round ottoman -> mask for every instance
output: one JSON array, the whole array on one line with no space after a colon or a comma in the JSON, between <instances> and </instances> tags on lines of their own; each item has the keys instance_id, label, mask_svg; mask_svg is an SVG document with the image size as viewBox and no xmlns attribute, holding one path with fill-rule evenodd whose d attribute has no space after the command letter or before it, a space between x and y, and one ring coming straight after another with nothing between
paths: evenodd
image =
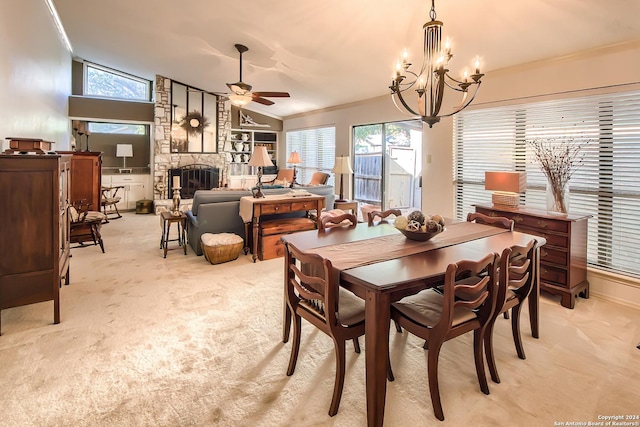
<instances>
[{"instance_id":1,"label":"round ottoman","mask_svg":"<svg viewBox=\"0 0 640 427\"><path fill-rule=\"evenodd\" d=\"M219 264L237 259L244 245L244 241L243 238L233 233L219 233L215 234L211 233L204 233L201 237L201 247L202 247L205 259L212 264Z\"/></svg>"}]
</instances>

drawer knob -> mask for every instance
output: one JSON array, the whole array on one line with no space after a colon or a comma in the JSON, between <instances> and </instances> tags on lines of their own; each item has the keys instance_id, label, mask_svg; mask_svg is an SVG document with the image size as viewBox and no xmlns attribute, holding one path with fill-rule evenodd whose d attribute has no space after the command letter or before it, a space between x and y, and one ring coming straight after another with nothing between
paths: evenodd
<instances>
[{"instance_id":1,"label":"drawer knob","mask_svg":"<svg viewBox=\"0 0 640 427\"><path fill-rule=\"evenodd\" d=\"M540 228L547 228L548 224L548 222L546 221L538 221L537 223Z\"/></svg>"},{"instance_id":2,"label":"drawer knob","mask_svg":"<svg viewBox=\"0 0 640 427\"><path fill-rule=\"evenodd\" d=\"M548 274L549 272L547 269L543 268L541 270L542 275L543 274Z\"/></svg>"},{"instance_id":3,"label":"drawer knob","mask_svg":"<svg viewBox=\"0 0 640 427\"><path fill-rule=\"evenodd\" d=\"M278 211L276 210L279 210L279 206L275 206L274 209L274 210Z\"/></svg>"},{"instance_id":4,"label":"drawer knob","mask_svg":"<svg viewBox=\"0 0 640 427\"><path fill-rule=\"evenodd\" d=\"M548 255L548 251L544 250L541 253L541 257L546 257Z\"/></svg>"},{"instance_id":5,"label":"drawer knob","mask_svg":"<svg viewBox=\"0 0 640 427\"><path fill-rule=\"evenodd\" d=\"M519 223L523 221L523 217L522 217L518 215L517 215L513 217L514 222Z\"/></svg>"}]
</instances>

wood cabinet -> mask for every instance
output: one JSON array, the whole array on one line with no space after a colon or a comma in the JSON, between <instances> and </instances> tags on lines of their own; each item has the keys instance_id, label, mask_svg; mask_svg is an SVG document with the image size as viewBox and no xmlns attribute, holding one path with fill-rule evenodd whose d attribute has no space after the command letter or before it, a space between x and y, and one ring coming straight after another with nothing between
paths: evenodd
<instances>
[{"instance_id":1,"label":"wood cabinet","mask_svg":"<svg viewBox=\"0 0 640 427\"><path fill-rule=\"evenodd\" d=\"M63 277L69 280L69 237L68 198L70 186L70 157L52 154L32 155L0 155L0 196L5 203L0 212L0 222L3 226L0 230L0 310L8 308L52 300L54 304L54 323L60 323L59 288Z\"/></svg>"},{"instance_id":2,"label":"wood cabinet","mask_svg":"<svg viewBox=\"0 0 640 427\"><path fill-rule=\"evenodd\" d=\"M101 211L101 184L102 152L64 152L60 151L59 154L66 154L71 155L71 178L70 203L77 202L83 199L90 203L90 210L97 211Z\"/></svg>"},{"instance_id":3,"label":"wood cabinet","mask_svg":"<svg viewBox=\"0 0 640 427\"><path fill-rule=\"evenodd\" d=\"M526 207L513 207L494 205L475 205L475 211L486 215L506 217L515 221L515 230L544 237L548 242L540 249L540 277L541 289L551 293L562 295L561 303L564 307L574 308L578 293L585 298L589 298L589 285L586 266L588 219L592 216L588 215L571 214L562 216L550 214L545 211Z\"/></svg>"}]
</instances>

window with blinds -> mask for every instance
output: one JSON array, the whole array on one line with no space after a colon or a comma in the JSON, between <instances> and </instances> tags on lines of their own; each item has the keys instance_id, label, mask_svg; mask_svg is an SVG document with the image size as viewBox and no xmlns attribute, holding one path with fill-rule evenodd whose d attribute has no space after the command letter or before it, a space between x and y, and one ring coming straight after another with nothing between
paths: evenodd
<instances>
[{"instance_id":1,"label":"window with blinds","mask_svg":"<svg viewBox=\"0 0 640 427\"><path fill-rule=\"evenodd\" d=\"M335 159L335 127L325 127L319 128L290 131L286 132L286 158L289 158L291 152L296 151L300 154L301 163L296 165L297 173L297 182L301 184L305 184L309 182L314 172L318 171L330 173L334 165ZM331 173L327 185L334 185L334 177Z\"/></svg>"},{"instance_id":2,"label":"window with blinds","mask_svg":"<svg viewBox=\"0 0 640 427\"><path fill-rule=\"evenodd\" d=\"M570 191L569 211L593 215L589 222L588 251L588 263L599 268L633 276L640 277L640 92L628 92L465 111L454 117L454 174L456 198L455 215L462 220L476 203L485 203L491 200L491 193L484 189L484 171L525 171L527 176L527 192L521 195L521 203L533 207L545 207L546 178L540 169L528 141L536 138L555 139L561 143L578 143L583 146L581 165L574 173L569 183Z\"/></svg>"}]
</instances>

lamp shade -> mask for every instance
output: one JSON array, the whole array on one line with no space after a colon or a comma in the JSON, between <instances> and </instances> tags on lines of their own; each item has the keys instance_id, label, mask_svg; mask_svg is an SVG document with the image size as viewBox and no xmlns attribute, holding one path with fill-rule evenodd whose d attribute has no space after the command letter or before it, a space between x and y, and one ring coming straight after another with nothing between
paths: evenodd
<instances>
[{"instance_id":1,"label":"lamp shade","mask_svg":"<svg viewBox=\"0 0 640 427\"><path fill-rule=\"evenodd\" d=\"M302 162L298 152L296 151L292 151L287 161L287 163L298 164Z\"/></svg>"},{"instance_id":2,"label":"lamp shade","mask_svg":"<svg viewBox=\"0 0 640 427\"><path fill-rule=\"evenodd\" d=\"M258 167L273 166L273 163L267 151L267 148L263 146L258 146L257 148L256 146L248 163L248 166L254 166Z\"/></svg>"},{"instance_id":3,"label":"lamp shade","mask_svg":"<svg viewBox=\"0 0 640 427\"><path fill-rule=\"evenodd\" d=\"M521 193L526 191L526 174L523 172L508 172L502 171L500 172L485 172L485 189L487 190L508 192L515 193Z\"/></svg>"},{"instance_id":4,"label":"lamp shade","mask_svg":"<svg viewBox=\"0 0 640 427\"><path fill-rule=\"evenodd\" d=\"M350 156L337 156L332 172L339 174L352 174L353 172L350 162Z\"/></svg>"},{"instance_id":5,"label":"lamp shade","mask_svg":"<svg viewBox=\"0 0 640 427\"><path fill-rule=\"evenodd\" d=\"M229 101L230 99L231 103L239 107L243 107L253 100L251 95L241 94L233 94L229 96Z\"/></svg>"},{"instance_id":6,"label":"lamp shade","mask_svg":"<svg viewBox=\"0 0 640 427\"><path fill-rule=\"evenodd\" d=\"M116 147L116 157L133 157L133 153L132 144L117 144Z\"/></svg>"}]
</instances>

